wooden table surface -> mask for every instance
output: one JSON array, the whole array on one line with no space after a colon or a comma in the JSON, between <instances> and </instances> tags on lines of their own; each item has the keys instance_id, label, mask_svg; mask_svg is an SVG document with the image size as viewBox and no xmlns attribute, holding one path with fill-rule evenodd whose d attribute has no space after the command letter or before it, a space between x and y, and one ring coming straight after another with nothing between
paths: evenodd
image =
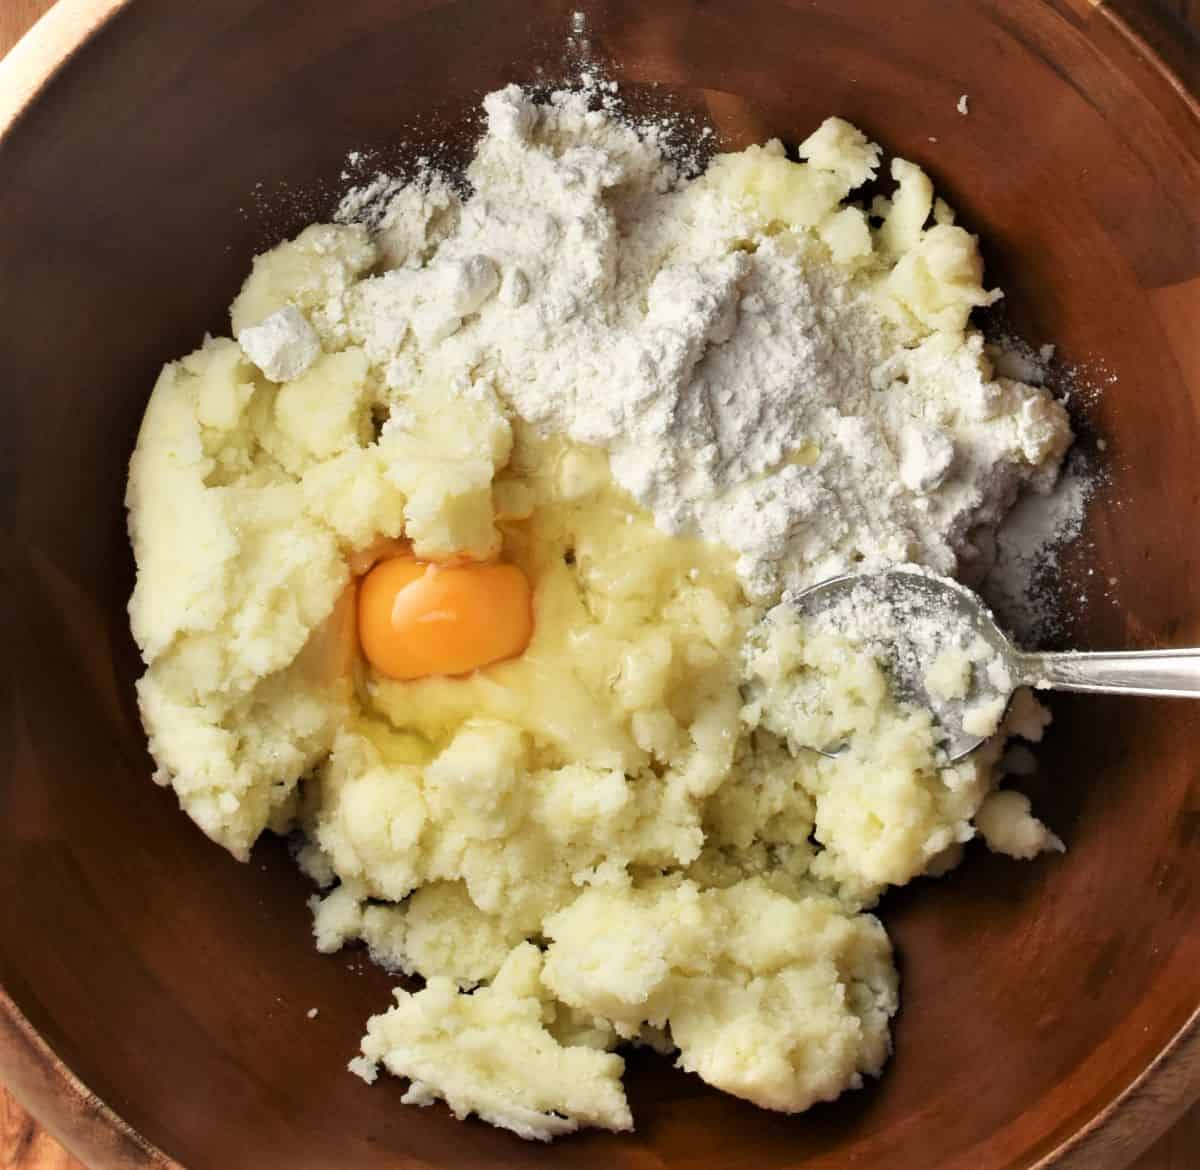
<instances>
[{"instance_id":1,"label":"wooden table surface","mask_svg":"<svg viewBox=\"0 0 1200 1170\"><path fill-rule=\"evenodd\" d=\"M0 1085L0 1170L87 1170L34 1122L13 1098ZM1196 1170L1200 1165L1200 1104L1198 1104L1158 1143L1130 1170ZM0 0L0 57L4 53L55 0ZM1200 29L1200 0L1161 0L1196 28Z\"/></svg>"}]
</instances>

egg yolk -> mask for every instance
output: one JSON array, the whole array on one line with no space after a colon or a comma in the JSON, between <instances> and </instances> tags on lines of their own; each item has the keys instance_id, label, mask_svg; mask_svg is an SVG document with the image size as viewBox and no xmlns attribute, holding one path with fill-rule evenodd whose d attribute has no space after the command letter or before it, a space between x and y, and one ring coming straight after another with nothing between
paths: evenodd
<instances>
[{"instance_id":1,"label":"egg yolk","mask_svg":"<svg viewBox=\"0 0 1200 1170\"><path fill-rule=\"evenodd\" d=\"M515 565L499 563L437 565L406 557L395 557L378 562L361 582L358 593L358 632L363 654L378 673L397 680L412 680L433 675L459 675L523 653L533 633L531 587L523 571Z\"/></svg>"}]
</instances>

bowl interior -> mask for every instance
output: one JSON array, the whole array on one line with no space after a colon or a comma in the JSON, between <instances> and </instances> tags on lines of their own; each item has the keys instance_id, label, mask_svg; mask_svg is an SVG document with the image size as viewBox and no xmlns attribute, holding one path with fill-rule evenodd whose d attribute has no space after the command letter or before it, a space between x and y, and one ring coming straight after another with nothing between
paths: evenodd
<instances>
[{"instance_id":1,"label":"bowl interior","mask_svg":"<svg viewBox=\"0 0 1200 1170\"><path fill-rule=\"evenodd\" d=\"M1069 558L1075 645L1110 648L1200 644L1197 574L1200 483L1192 463L1200 441L1200 134L1195 110L1104 10L1083 0L959 5L930 0L568 2L542 0L344 0L336 6L257 0L161 5L133 0L69 62L0 146L0 517L8 537L0 598L5 653L0 671L0 979L20 1010L74 1072L150 1141L192 1170L365 1170L384 1166L762 1167L994 1170L1031 1166L1097 1117L1168 1044L1200 1004L1200 710L1183 702L1063 698L1028 791L1070 848L1065 857L1017 865L973 847L959 874L889 896L882 911L898 945L904 985L894 1060L880 1082L798 1119L772 1115L711 1091L659 1058L633 1054L628 1077L637 1135L574 1137L548 1151L436 1109L401 1108L399 1081L368 1087L345 1071L366 1017L388 1003L391 979L357 954L322 957L311 946L305 884L278 841L264 841L243 866L206 841L154 784L130 687L140 668L124 617L133 574L121 507L125 466L157 368L228 325L224 313L255 252L332 212L350 148L396 161L404 144L469 146L480 96L503 83L555 75L587 56L612 68L636 107L667 104L711 123L729 148L777 135L794 144L830 112L854 120L892 152L919 161L984 242L992 279L1005 287L1011 321L1083 371L1076 415L1086 447L1104 439L1108 482L1092 504L1087 540ZM574 9L585 12L585 32L567 43Z\"/></svg>"}]
</instances>

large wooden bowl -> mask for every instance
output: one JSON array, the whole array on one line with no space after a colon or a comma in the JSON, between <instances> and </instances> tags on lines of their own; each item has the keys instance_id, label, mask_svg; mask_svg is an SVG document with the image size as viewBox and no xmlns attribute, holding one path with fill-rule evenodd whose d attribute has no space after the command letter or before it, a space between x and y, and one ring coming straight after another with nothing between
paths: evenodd
<instances>
[{"instance_id":1,"label":"large wooden bowl","mask_svg":"<svg viewBox=\"0 0 1200 1170\"><path fill-rule=\"evenodd\" d=\"M130 685L139 668L124 618L132 571L121 504L126 460L158 365L227 326L223 313L257 249L330 212L347 149L471 139L475 104L486 90L560 65L573 9L583 7L591 54L614 63L637 101L673 101L712 120L730 146L777 135L794 141L833 111L927 167L985 244L1014 316L1036 343L1051 339L1102 388L1079 406L1087 444L1105 438L1111 480L1090 513L1091 544L1074 558L1079 646L1200 644L1200 119L1194 99L1120 14L1094 0L708 0L338 0L67 0L0 71L0 258L0 646L0 1073L49 1127L96 1167L186 1166L192 1170L465 1168L987 1170L1105 1167L1151 1137L1200 1079L1200 704L1063 698L1034 789L1038 806L1071 847L1067 856L1019 866L973 850L955 878L907 890L884 903L901 955L905 991L894 1060L880 1083L797 1119L770 1114L716 1093L655 1057L630 1061L636 1136L584 1135L547 1150L434 1109L401 1108L398 1081L369 1088L345 1071L366 1017L387 1004L390 978L356 956L320 957L310 944L305 884L274 840L242 866L206 841L151 778Z\"/></svg>"}]
</instances>

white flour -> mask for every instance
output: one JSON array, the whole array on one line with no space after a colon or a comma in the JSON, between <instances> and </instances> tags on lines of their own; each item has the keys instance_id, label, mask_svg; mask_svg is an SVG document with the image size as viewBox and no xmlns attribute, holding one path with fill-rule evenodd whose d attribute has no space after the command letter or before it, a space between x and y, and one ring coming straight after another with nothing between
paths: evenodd
<instances>
[{"instance_id":1,"label":"white flour","mask_svg":"<svg viewBox=\"0 0 1200 1170\"><path fill-rule=\"evenodd\" d=\"M972 609L959 606L955 593L968 591L952 582L946 593L923 585L933 575L911 564L901 573L854 577L847 587L830 594L818 589L816 599L785 600L782 611L793 604L812 630L844 639L857 651L867 651L889 671L898 696L932 712L939 725L985 736L993 732L1013 685L1005 662L985 635L987 624L977 625L972 619Z\"/></svg>"},{"instance_id":2,"label":"white flour","mask_svg":"<svg viewBox=\"0 0 1200 1170\"><path fill-rule=\"evenodd\" d=\"M293 306L287 305L256 325L243 329L240 335L240 344L247 355L269 379L278 382L288 381L299 377L309 369L321 352L320 340L316 332L302 313Z\"/></svg>"},{"instance_id":3,"label":"white flour","mask_svg":"<svg viewBox=\"0 0 1200 1170\"><path fill-rule=\"evenodd\" d=\"M1049 496L1032 496L1019 500L995 535L995 564L983 582L982 593L1006 626L1025 645L1035 646L1057 630L1059 615L1053 588L1060 550L1081 534L1089 500L1095 488L1095 478L1074 458Z\"/></svg>"},{"instance_id":4,"label":"white flour","mask_svg":"<svg viewBox=\"0 0 1200 1170\"><path fill-rule=\"evenodd\" d=\"M542 106L514 86L486 98L487 129L468 174L474 193L461 203L445 181L427 172L408 185L382 178L347 197L339 218L364 220L378 229L388 269L313 316L325 337L361 343L398 393L418 377L441 377L454 386L490 379L520 414L538 427L609 449L614 476L671 532L697 533L735 548L748 591L762 598L841 572L912 560L949 574L977 555L973 531L999 522L1024 483L1044 491L1052 484L1065 429L1040 396L1018 382L992 381L979 336L939 335L905 350L873 298L809 238L763 236L712 183L679 183L653 129L635 130L604 110L589 109L586 93L558 94Z\"/></svg>"}]
</instances>

